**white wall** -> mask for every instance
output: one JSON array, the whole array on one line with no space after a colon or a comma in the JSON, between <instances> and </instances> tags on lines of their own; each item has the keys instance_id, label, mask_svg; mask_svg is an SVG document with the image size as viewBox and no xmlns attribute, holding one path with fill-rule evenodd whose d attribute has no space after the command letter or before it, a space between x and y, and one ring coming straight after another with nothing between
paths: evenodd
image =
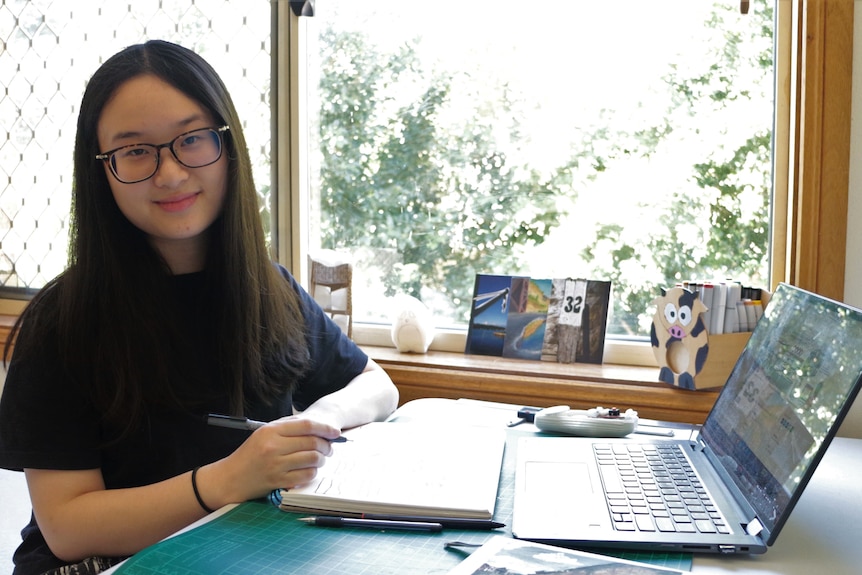
<instances>
[{"instance_id":1,"label":"white wall","mask_svg":"<svg viewBox=\"0 0 862 575\"><path fill-rule=\"evenodd\" d=\"M862 259L862 227L853 224L862 220L862 165L856 160L862 153L862 127L859 122L862 117L862 0L854 0L854 32L852 98L851 117L851 138L850 155L848 224L845 271L845 299L847 303L862 308L862 265L858 265Z\"/></svg>"},{"instance_id":2,"label":"white wall","mask_svg":"<svg viewBox=\"0 0 862 575\"><path fill-rule=\"evenodd\" d=\"M862 154L862 88L862 0L854 0L854 30L851 132L849 184L849 197L845 273L845 281L844 296L847 303L862 308L862 242L862 226L855 225L862 220L862 165L858 160ZM850 414L842 427L841 434L862 438L862 398L857 400Z\"/></svg>"}]
</instances>

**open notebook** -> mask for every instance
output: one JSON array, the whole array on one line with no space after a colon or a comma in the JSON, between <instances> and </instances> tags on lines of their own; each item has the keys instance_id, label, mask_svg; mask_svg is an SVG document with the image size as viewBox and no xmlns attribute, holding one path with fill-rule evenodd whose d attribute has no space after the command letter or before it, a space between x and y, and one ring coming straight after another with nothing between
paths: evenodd
<instances>
[{"instance_id":1,"label":"open notebook","mask_svg":"<svg viewBox=\"0 0 862 575\"><path fill-rule=\"evenodd\" d=\"M690 441L632 438L618 440L550 437L523 438L518 446L513 524L513 534L519 538L584 546L731 553L762 553L774 542L859 391L862 368L862 311L781 283L748 342L698 436Z\"/></svg>"},{"instance_id":2,"label":"open notebook","mask_svg":"<svg viewBox=\"0 0 862 575\"><path fill-rule=\"evenodd\" d=\"M370 424L345 432L347 442L333 445L334 452L311 483L281 492L281 509L288 511L345 515L371 514L489 519L493 516L505 443L504 430L458 425L387 422Z\"/></svg>"}]
</instances>

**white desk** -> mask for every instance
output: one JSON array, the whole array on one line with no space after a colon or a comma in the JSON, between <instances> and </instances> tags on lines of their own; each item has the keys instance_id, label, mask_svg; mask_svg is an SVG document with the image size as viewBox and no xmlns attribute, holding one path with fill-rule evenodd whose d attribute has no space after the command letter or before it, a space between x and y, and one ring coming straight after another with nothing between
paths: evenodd
<instances>
[{"instance_id":1,"label":"white desk","mask_svg":"<svg viewBox=\"0 0 862 575\"><path fill-rule=\"evenodd\" d=\"M833 575L855 575L862 572L862 525L859 519L862 514L862 439L835 438L775 543L764 555L747 557L717 557L695 556L693 572L699 574L733 573L743 575L810 575L814 574Z\"/></svg>"},{"instance_id":2,"label":"white desk","mask_svg":"<svg viewBox=\"0 0 862 575\"><path fill-rule=\"evenodd\" d=\"M862 439L840 438L834 440L775 543L765 554L750 556L695 555L692 573L699 575L729 574L742 575L856 575L862 572L862 525L859 518L862 514ZM396 414L426 419L431 412L441 421L456 417L462 420L466 417L474 418L490 425L503 424L514 417L513 406L480 402L425 399L407 403Z\"/></svg>"},{"instance_id":3,"label":"white desk","mask_svg":"<svg viewBox=\"0 0 862 575\"><path fill-rule=\"evenodd\" d=\"M695 555L692 573L699 575L729 574L738 575L854 575L862 572L862 530L857 519L862 513L862 489L859 484L862 473L862 439L837 438L833 442L779 536L776 544L763 555L743 556ZM423 399L408 403L397 411L393 418L445 422L468 420L477 425L502 426L515 417L515 406L465 400ZM225 507L197 523L203 523L224 512Z\"/></svg>"}]
</instances>

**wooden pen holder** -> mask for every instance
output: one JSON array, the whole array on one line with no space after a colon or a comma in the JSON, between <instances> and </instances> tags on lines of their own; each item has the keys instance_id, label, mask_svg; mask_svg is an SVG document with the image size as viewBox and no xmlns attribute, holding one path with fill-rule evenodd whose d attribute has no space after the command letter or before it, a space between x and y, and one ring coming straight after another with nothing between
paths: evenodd
<instances>
[{"instance_id":1,"label":"wooden pen holder","mask_svg":"<svg viewBox=\"0 0 862 575\"><path fill-rule=\"evenodd\" d=\"M694 377L696 390L722 387L725 383L752 333L744 332L709 336L709 352L702 371Z\"/></svg>"}]
</instances>

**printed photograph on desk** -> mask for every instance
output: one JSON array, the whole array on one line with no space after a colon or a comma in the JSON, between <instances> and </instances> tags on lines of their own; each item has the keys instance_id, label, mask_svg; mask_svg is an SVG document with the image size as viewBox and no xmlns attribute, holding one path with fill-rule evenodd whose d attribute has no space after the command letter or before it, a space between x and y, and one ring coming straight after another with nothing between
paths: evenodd
<instances>
[{"instance_id":1,"label":"printed photograph on desk","mask_svg":"<svg viewBox=\"0 0 862 575\"><path fill-rule=\"evenodd\" d=\"M585 575L590 574L613 575L680 575L685 572L622 559L497 536L489 540L453 569L447 575L474 575L483 574L506 575Z\"/></svg>"},{"instance_id":2,"label":"printed photograph on desk","mask_svg":"<svg viewBox=\"0 0 862 575\"><path fill-rule=\"evenodd\" d=\"M476 277L465 352L469 354L496 356L502 356L506 335L508 320L509 305L513 279L520 279L507 276L478 274Z\"/></svg>"}]
</instances>

